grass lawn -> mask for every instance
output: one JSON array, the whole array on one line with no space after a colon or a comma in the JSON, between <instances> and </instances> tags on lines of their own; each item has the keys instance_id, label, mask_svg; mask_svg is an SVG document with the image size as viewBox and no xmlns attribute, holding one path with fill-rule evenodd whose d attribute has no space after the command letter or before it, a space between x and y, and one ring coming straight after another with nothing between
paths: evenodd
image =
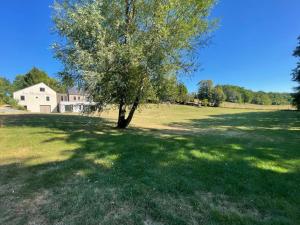
<instances>
[{"instance_id":1,"label":"grass lawn","mask_svg":"<svg viewBox=\"0 0 300 225\"><path fill-rule=\"evenodd\" d=\"M137 114L130 129L123 131L115 130L112 123L116 112L104 112L101 119L71 115L0 115L0 224L6 225L25 224L79 224L143 224L147 225L198 224L229 224L300 225L300 113L293 111L263 111L215 108L197 108L186 106L162 106L148 106Z\"/></svg>"}]
</instances>

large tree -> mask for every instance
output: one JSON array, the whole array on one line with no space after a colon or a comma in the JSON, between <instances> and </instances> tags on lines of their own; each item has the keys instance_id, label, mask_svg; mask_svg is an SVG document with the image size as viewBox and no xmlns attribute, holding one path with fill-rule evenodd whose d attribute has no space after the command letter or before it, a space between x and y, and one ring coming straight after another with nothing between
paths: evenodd
<instances>
[{"instance_id":1,"label":"large tree","mask_svg":"<svg viewBox=\"0 0 300 225\"><path fill-rule=\"evenodd\" d=\"M292 76L293 76L293 80L298 82L300 84L300 36L299 35L298 40L299 41L298 45L294 51L293 56L297 57L299 61L298 60L297 65L296 67L293 71ZM300 85L295 88L296 92L296 93L293 94L294 99L293 101L296 106L297 106L298 110L300 110Z\"/></svg>"},{"instance_id":2,"label":"large tree","mask_svg":"<svg viewBox=\"0 0 300 225\"><path fill-rule=\"evenodd\" d=\"M60 42L54 44L55 56L63 62L65 69L61 74L65 77L70 77L86 88L88 92L98 100L100 109L104 104L117 104L119 108L118 123L118 128L126 128L129 124L137 107L146 98L150 90L158 90L165 76L189 70L193 64L193 52L205 43L205 39L216 23L207 19L215 0L92 0L59 0L54 5L54 13L53 18L57 33L64 39Z\"/></svg>"}]
</instances>

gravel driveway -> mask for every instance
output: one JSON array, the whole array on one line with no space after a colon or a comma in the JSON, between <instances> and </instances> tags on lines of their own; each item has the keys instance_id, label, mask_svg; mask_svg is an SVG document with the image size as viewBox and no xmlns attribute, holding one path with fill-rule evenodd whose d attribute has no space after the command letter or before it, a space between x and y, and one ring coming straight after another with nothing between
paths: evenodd
<instances>
[{"instance_id":1,"label":"gravel driveway","mask_svg":"<svg viewBox=\"0 0 300 225\"><path fill-rule=\"evenodd\" d=\"M14 109L9 106L0 106L0 113L21 113L26 111L18 110Z\"/></svg>"}]
</instances>

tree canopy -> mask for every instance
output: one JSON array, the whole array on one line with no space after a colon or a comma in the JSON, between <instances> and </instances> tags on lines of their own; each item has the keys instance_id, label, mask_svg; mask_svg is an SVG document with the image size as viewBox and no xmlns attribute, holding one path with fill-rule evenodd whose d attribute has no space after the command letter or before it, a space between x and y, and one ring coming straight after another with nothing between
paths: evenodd
<instances>
[{"instance_id":1,"label":"tree canopy","mask_svg":"<svg viewBox=\"0 0 300 225\"><path fill-rule=\"evenodd\" d=\"M19 90L33 85L42 82L44 83L53 89L58 92L65 92L66 87L56 80L56 79L49 77L47 73L35 67L34 67L24 75L17 75L13 83L13 89L15 90Z\"/></svg>"},{"instance_id":2,"label":"tree canopy","mask_svg":"<svg viewBox=\"0 0 300 225\"><path fill-rule=\"evenodd\" d=\"M201 80L198 84L199 87L198 92L198 98L202 100L206 99L210 102L212 101L213 93L213 81L211 80Z\"/></svg>"},{"instance_id":3,"label":"tree canopy","mask_svg":"<svg viewBox=\"0 0 300 225\"><path fill-rule=\"evenodd\" d=\"M224 101L236 103L247 103L263 105L289 105L292 101L292 97L290 93L279 93L269 92L269 93L261 91L257 92L243 88L243 87L232 85L220 85L214 86L213 81L209 80L201 80L199 84L198 98L203 101L208 102L206 103L214 106L218 106Z\"/></svg>"},{"instance_id":4,"label":"tree canopy","mask_svg":"<svg viewBox=\"0 0 300 225\"><path fill-rule=\"evenodd\" d=\"M161 87L164 83L166 76L188 71L194 66L193 52L205 43L205 39L216 23L208 19L210 11L214 4L214 0L169 0L165 1L155 0L89 0L85 1L75 0L63 0L55 3L53 19L57 33L64 38L62 42L54 44L55 56L62 61L65 67L62 76L71 78L82 85L95 97L99 100L99 108L106 104L117 104L119 108L118 127L123 128L128 126L138 105L149 96L150 92L155 94L162 90ZM129 113L126 119L127 109Z\"/></svg>"},{"instance_id":5,"label":"tree canopy","mask_svg":"<svg viewBox=\"0 0 300 225\"><path fill-rule=\"evenodd\" d=\"M9 80L2 76L0 76L0 105L4 103L7 103L8 101L9 96L11 96L12 88L11 84Z\"/></svg>"},{"instance_id":6,"label":"tree canopy","mask_svg":"<svg viewBox=\"0 0 300 225\"><path fill-rule=\"evenodd\" d=\"M293 95L293 102L297 107L299 111L300 109L300 37L299 35L298 40L299 42L297 47L296 48L293 53L293 57L294 55L298 60L296 68L294 69L292 73L293 79L294 81L298 82L299 86L295 88L296 92Z\"/></svg>"}]
</instances>

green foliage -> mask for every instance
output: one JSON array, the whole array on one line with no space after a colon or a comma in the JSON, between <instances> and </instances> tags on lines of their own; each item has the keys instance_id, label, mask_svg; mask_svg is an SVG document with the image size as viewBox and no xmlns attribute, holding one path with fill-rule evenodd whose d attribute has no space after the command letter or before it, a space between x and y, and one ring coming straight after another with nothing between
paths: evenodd
<instances>
[{"instance_id":1,"label":"green foliage","mask_svg":"<svg viewBox=\"0 0 300 225\"><path fill-rule=\"evenodd\" d=\"M264 105L271 105L272 103L272 102L269 96L267 96L269 95L263 92L259 92L255 94L253 99L252 102L253 104Z\"/></svg>"},{"instance_id":2,"label":"green foliage","mask_svg":"<svg viewBox=\"0 0 300 225\"><path fill-rule=\"evenodd\" d=\"M300 110L300 89L298 92L294 93L293 93L292 97L293 95L293 104L298 108L296 109Z\"/></svg>"},{"instance_id":3,"label":"green foliage","mask_svg":"<svg viewBox=\"0 0 300 225\"><path fill-rule=\"evenodd\" d=\"M297 84L300 84L300 59L299 61L300 55L300 37L299 35L298 40L299 41L298 45L294 51L293 56L295 56L298 60L296 68L292 71L293 80L299 83ZM300 86L299 86L295 88L296 92L296 93L293 94L293 104L297 106L298 110L300 110Z\"/></svg>"},{"instance_id":4,"label":"green foliage","mask_svg":"<svg viewBox=\"0 0 300 225\"><path fill-rule=\"evenodd\" d=\"M268 93L260 91L256 92L246 89L242 87L231 85L221 85L213 86L213 81L209 80L204 80L199 82L199 87L198 96L200 100L207 99L210 105L216 106L220 106L220 104L224 101L235 103L247 103L263 105L287 105L291 104L292 100L291 94L287 93L276 93L272 92Z\"/></svg>"},{"instance_id":5,"label":"green foliage","mask_svg":"<svg viewBox=\"0 0 300 225\"><path fill-rule=\"evenodd\" d=\"M202 99L201 102L202 106L206 107L209 106L209 100L207 99Z\"/></svg>"},{"instance_id":6,"label":"green foliage","mask_svg":"<svg viewBox=\"0 0 300 225\"><path fill-rule=\"evenodd\" d=\"M161 102L168 102L175 103L175 102L183 104L187 102L189 99L188 95L188 91L186 87L183 83L178 81L175 76L170 76L172 77L167 77L163 78L163 81L160 81L156 94L152 95L152 99L158 98L157 99ZM153 101L152 101L150 102L155 102Z\"/></svg>"},{"instance_id":7,"label":"green foliage","mask_svg":"<svg viewBox=\"0 0 300 225\"><path fill-rule=\"evenodd\" d=\"M209 106L209 105L218 107L224 101L226 97L223 90L221 86L218 86L214 87L213 82L212 80L203 80L198 83L199 87L198 92L198 97L201 101L203 106Z\"/></svg>"},{"instance_id":8,"label":"green foliage","mask_svg":"<svg viewBox=\"0 0 300 225\"><path fill-rule=\"evenodd\" d=\"M186 86L182 83L181 82L177 84L177 96L176 101L179 103L186 103L189 99L188 94L188 90Z\"/></svg>"},{"instance_id":9,"label":"green foliage","mask_svg":"<svg viewBox=\"0 0 300 225\"><path fill-rule=\"evenodd\" d=\"M109 103L118 104L120 110L118 126L122 128L128 126L136 109L140 102L149 97L150 88L161 95L164 78L178 72L189 72L193 67L193 57L187 57L192 55L198 47L204 45L204 40L215 25L215 21L210 21L208 17L211 9L214 4L214 0L174 0L164 1L150 0L146 1L126 0L95 0L91 1L69 0L55 2L53 19L57 33L64 39L61 43L55 43L53 47L57 58L61 60L65 67L62 76L82 83L95 98L99 99L100 106ZM128 117L125 120L126 110L130 109Z\"/></svg>"},{"instance_id":10,"label":"green foliage","mask_svg":"<svg viewBox=\"0 0 300 225\"><path fill-rule=\"evenodd\" d=\"M226 97L223 91L222 87L218 86L216 86L213 91L213 98L212 96L213 102L213 106L219 107L224 100L225 102Z\"/></svg>"},{"instance_id":11,"label":"green foliage","mask_svg":"<svg viewBox=\"0 0 300 225\"><path fill-rule=\"evenodd\" d=\"M11 107L19 110L25 110L25 108L23 106L19 105L17 101L14 99L12 98L14 97L9 97L7 100L6 104L10 105Z\"/></svg>"},{"instance_id":12,"label":"green foliage","mask_svg":"<svg viewBox=\"0 0 300 225\"><path fill-rule=\"evenodd\" d=\"M277 93L269 92L271 93L267 93L267 94L271 100L271 104L274 105L286 105L291 104L292 100L292 95L287 93Z\"/></svg>"},{"instance_id":13,"label":"green foliage","mask_svg":"<svg viewBox=\"0 0 300 225\"><path fill-rule=\"evenodd\" d=\"M213 89L214 91L213 81L211 80L201 80L198 84L199 87L198 92L198 98L201 100L207 99L209 103L213 101Z\"/></svg>"},{"instance_id":14,"label":"green foliage","mask_svg":"<svg viewBox=\"0 0 300 225\"><path fill-rule=\"evenodd\" d=\"M254 97L254 93L252 91L244 89L240 89L242 90L242 95L241 93L242 97L242 101L245 103L250 103L252 102Z\"/></svg>"},{"instance_id":15,"label":"green foliage","mask_svg":"<svg viewBox=\"0 0 300 225\"><path fill-rule=\"evenodd\" d=\"M247 102L243 99L243 93L244 93L247 91L243 88L238 86L228 85L221 85L222 88L226 96L226 101L236 103L243 103ZM250 95L245 94L246 98L250 98ZM249 94L248 91L247 93Z\"/></svg>"},{"instance_id":16,"label":"green foliage","mask_svg":"<svg viewBox=\"0 0 300 225\"><path fill-rule=\"evenodd\" d=\"M58 92L62 92L62 93L66 91L66 87L55 79L50 77L49 77L47 73L37 68L33 67L31 70L24 75L17 75L13 83L13 88L15 91L18 90L43 82L44 83L53 89Z\"/></svg>"},{"instance_id":17,"label":"green foliage","mask_svg":"<svg viewBox=\"0 0 300 225\"><path fill-rule=\"evenodd\" d=\"M291 94L287 93L276 93L272 92L268 93L260 91L261 92L256 92L246 89L242 87L231 85L220 85L222 88L226 97L225 101L236 103L247 103L265 105L287 105L291 104Z\"/></svg>"},{"instance_id":18,"label":"green foliage","mask_svg":"<svg viewBox=\"0 0 300 225\"><path fill-rule=\"evenodd\" d=\"M8 100L11 96L12 92L12 89L10 81L4 77L0 77L0 105L3 104L7 104Z\"/></svg>"},{"instance_id":19,"label":"green foliage","mask_svg":"<svg viewBox=\"0 0 300 225\"><path fill-rule=\"evenodd\" d=\"M178 92L177 85L177 81L176 77L173 76L169 77L161 77L158 85L157 92L157 96L160 102L170 102L174 103L176 100L176 99Z\"/></svg>"},{"instance_id":20,"label":"green foliage","mask_svg":"<svg viewBox=\"0 0 300 225\"><path fill-rule=\"evenodd\" d=\"M25 76L23 75L17 75L14 80L12 86L13 86L13 90L16 91L24 88L27 87L24 79Z\"/></svg>"},{"instance_id":21,"label":"green foliage","mask_svg":"<svg viewBox=\"0 0 300 225\"><path fill-rule=\"evenodd\" d=\"M22 106L18 105L17 101L13 99L12 93L13 91L13 87L9 80L4 77L0 77L0 105L5 104L7 104L13 107L14 108L21 110L25 110L24 109Z\"/></svg>"}]
</instances>

